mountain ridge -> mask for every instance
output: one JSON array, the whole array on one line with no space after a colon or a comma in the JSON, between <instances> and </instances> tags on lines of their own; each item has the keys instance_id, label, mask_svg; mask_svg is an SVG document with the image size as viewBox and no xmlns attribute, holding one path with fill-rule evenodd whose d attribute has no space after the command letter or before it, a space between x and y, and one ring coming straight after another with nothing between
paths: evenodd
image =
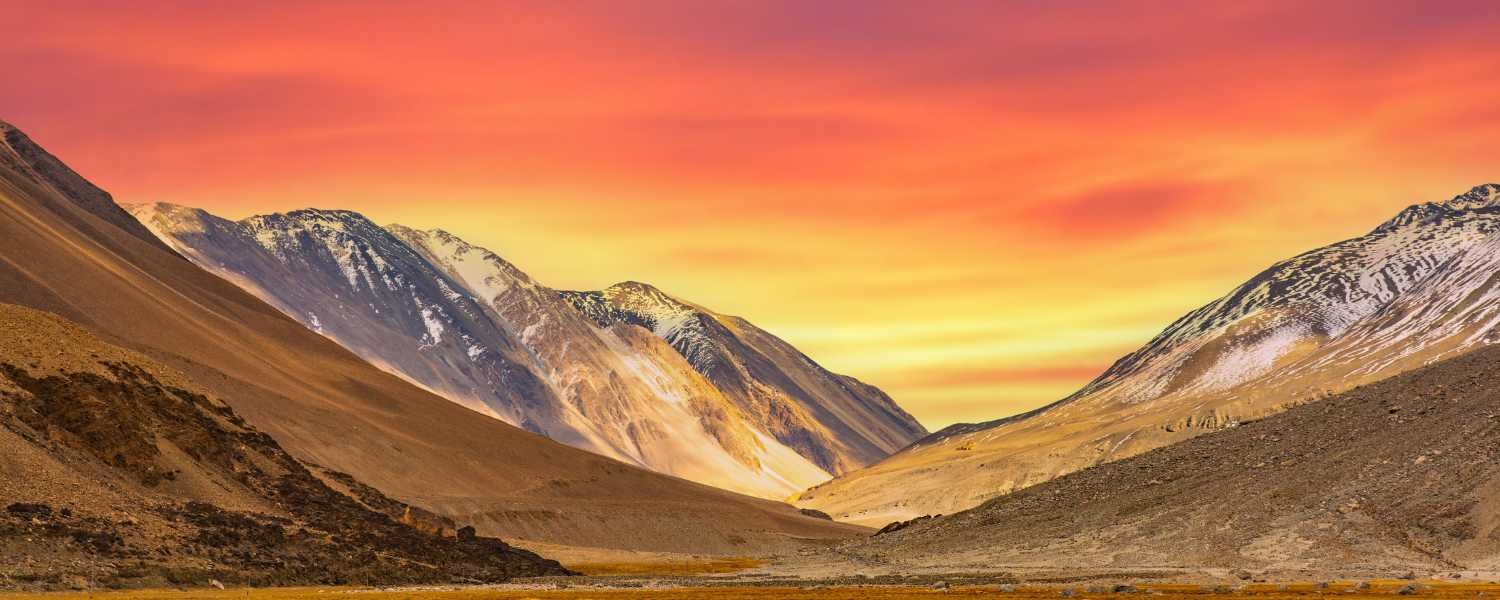
<instances>
[{"instance_id":1,"label":"mountain ridge","mask_svg":"<svg viewBox=\"0 0 1500 600\"><path fill-rule=\"evenodd\" d=\"M933 513L950 513L1057 476L1254 419L1495 342L1500 290L1487 274L1500 268L1500 210L1494 206L1500 186L1485 183L1446 201L1414 204L1360 237L1340 241L1275 263L1218 299L1182 316L1137 350L1121 358L1077 392L1031 412L991 422L951 426L866 469L813 488L802 495L798 504L871 525ZM908 486L911 498L895 498L880 491L895 484Z\"/></svg>"},{"instance_id":2,"label":"mountain ridge","mask_svg":"<svg viewBox=\"0 0 1500 600\"><path fill-rule=\"evenodd\" d=\"M76 205L81 207L103 220L126 231L139 239L167 250L165 245L115 203L112 196L74 171L35 142L20 129L0 119L0 140L6 147L7 152L0 152L0 163L12 169L19 170L60 190Z\"/></svg>"},{"instance_id":3,"label":"mountain ridge","mask_svg":"<svg viewBox=\"0 0 1500 600\"><path fill-rule=\"evenodd\" d=\"M924 429L879 390L829 372L779 340L740 320L730 320L637 282L637 312L632 319L597 319L568 299L572 293L553 291L495 253L441 229L420 230L400 225L381 226L353 211L300 210L229 221L200 210L155 202L130 209L155 234L196 263L257 294L303 324L343 344L372 363L487 414L581 448L660 471L762 497L780 499L902 447ZM722 329L721 320L758 336L747 343L736 338L735 352L757 356L758 370L720 378L706 363L736 364L722 345L693 346L658 326L670 318L685 326L700 326L699 317ZM749 388L777 390L774 399L749 401ZM814 382L802 387L784 383L795 380Z\"/></svg>"},{"instance_id":4,"label":"mountain ridge","mask_svg":"<svg viewBox=\"0 0 1500 600\"><path fill-rule=\"evenodd\" d=\"M860 534L864 529L805 516L783 503L765 501L649 471L570 447L479 414L378 369L234 284L195 265L176 252L108 222L30 171L10 168L17 158L0 162L0 270L0 301L53 313L79 325L104 341L139 353L190 378L299 460L349 475L393 499L475 527L479 535L550 544L662 552L732 555L790 549Z\"/></svg>"},{"instance_id":5,"label":"mountain ridge","mask_svg":"<svg viewBox=\"0 0 1500 600\"><path fill-rule=\"evenodd\" d=\"M796 416L777 437L795 445L800 438L827 436L819 426L830 428L856 421L831 414L841 407L832 403L784 403L782 399L813 395L802 386L828 385L908 426L905 433L915 438L926 430L884 393L857 380L829 372L795 348L741 318L719 315L693 304L681 301L648 284L626 281L597 292L562 292L562 296L595 322L605 326L618 321L644 326L678 350L698 372L711 380L749 411L782 413ZM800 382L761 374L774 370L766 365L790 362L804 365L818 377ZM898 437L871 441L871 447L861 450L868 456L901 448ZM830 456L815 461L837 474L848 467ZM837 398L837 392L824 392L820 397ZM779 351L781 359L767 355ZM854 438L862 441L872 436Z\"/></svg>"}]
</instances>

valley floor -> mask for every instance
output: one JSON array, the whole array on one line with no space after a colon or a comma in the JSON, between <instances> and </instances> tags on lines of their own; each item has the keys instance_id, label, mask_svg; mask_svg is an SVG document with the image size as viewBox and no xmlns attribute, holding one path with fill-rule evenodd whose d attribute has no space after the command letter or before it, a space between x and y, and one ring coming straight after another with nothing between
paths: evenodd
<instances>
[{"instance_id":1,"label":"valley floor","mask_svg":"<svg viewBox=\"0 0 1500 600\"><path fill-rule=\"evenodd\" d=\"M1192 599L1314 600L1327 597L1351 600L1405 596L1438 599L1469 599L1500 594L1500 584L1492 582L1414 581L1394 580L1243 584L1209 583L1176 583L1139 584L1126 588L1097 583L1016 586L1000 583L954 584L923 582L919 584L875 583L854 584L848 583L789 585L782 581L763 585L709 578L601 577L542 579L500 586L383 588L302 588L108 591L45 593L0 593L0 600L260 600L347 599L354 600L498 600L545 599L652 600L829 599L892 600L908 598L1007 598L1018 600L1070 598L1074 600L1126 600L1137 596L1163 600Z\"/></svg>"}]
</instances>

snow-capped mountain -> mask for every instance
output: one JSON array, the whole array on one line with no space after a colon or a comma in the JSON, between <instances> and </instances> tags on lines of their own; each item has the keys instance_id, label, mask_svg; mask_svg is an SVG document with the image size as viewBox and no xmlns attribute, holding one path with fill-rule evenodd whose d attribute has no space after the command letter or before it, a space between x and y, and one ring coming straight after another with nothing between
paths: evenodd
<instances>
[{"instance_id":1,"label":"snow-capped mountain","mask_svg":"<svg viewBox=\"0 0 1500 600\"><path fill-rule=\"evenodd\" d=\"M1207 431L1228 427L1500 341L1500 185L1487 184L1446 201L1411 206L1364 236L1330 245L1275 264L1225 296L1182 317L1140 349L1124 357L1076 394L1032 413L981 424L958 425L932 435L875 465L804 493L802 504L873 523L914 515L954 512L998 495L1095 464L1133 455ZM904 497L896 498L881 489L901 480Z\"/></svg>"},{"instance_id":2,"label":"snow-capped mountain","mask_svg":"<svg viewBox=\"0 0 1500 600\"><path fill-rule=\"evenodd\" d=\"M500 257L441 230L421 231L396 225L381 227L354 212L307 210L228 221L196 209L164 204L129 206L135 216L166 243L201 266L252 291L312 329L334 339L372 363L484 413L587 450L685 478L762 497L783 498L838 473L878 460L926 432L879 391L862 397L881 400L864 407L849 407L847 396L807 397L812 404L826 403L854 423L785 442L784 430L804 430L798 412L770 419L746 410L739 397L699 371L670 343L635 323L602 323L575 309L562 293L543 286Z\"/></svg>"},{"instance_id":3,"label":"snow-capped mountain","mask_svg":"<svg viewBox=\"0 0 1500 600\"><path fill-rule=\"evenodd\" d=\"M1443 356L1431 354L1430 343L1456 335L1454 327L1470 325L1476 310L1487 315L1497 307L1483 304L1432 306L1418 314L1394 314L1414 292L1466 298L1491 283L1485 278L1452 278L1478 261L1493 265L1500 257L1492 248L1500 217L1500 185L1479 186L1444 203L1426 203L1409 207L1365 236L1334 244L1278 263L1224 297L1181 318L1140 350L1128 355L1072 397L1097 396L1106 392L1122 403L1149 401L1168 395L1222 391L1265 377L1275 368L1279 379L1315 374L1341 363L1348 363L1354 374L1379 374L1413 353L1423 353L1422 362L1434 362ZM1483 340L1472 336L1456 340L1460 352ZM1495 324L1485 321L1481 336ZM1202 361L1205 348L1214 361ZM1381 352L1400 345L1399 352ZM1303 352L1316 355L1297 360Z\"/></svg>"},{"instance_id":4,"label":"snow-capped mountain","mask_svg":"<svg viewBox=\"0 0 1500 600\"><path fill-rule=\"evenodd\" d=\"M197 209L164 204L126 206L147 228L184 256L251 291L319 333L335 340L370 361L475 409L557 439L569 439L579 434L562 428L550 387L529 368L527 352L496 324L473 297L388 232L358 214L346 211L307 210L228 221Z\"/></svg>"}]
</instances>

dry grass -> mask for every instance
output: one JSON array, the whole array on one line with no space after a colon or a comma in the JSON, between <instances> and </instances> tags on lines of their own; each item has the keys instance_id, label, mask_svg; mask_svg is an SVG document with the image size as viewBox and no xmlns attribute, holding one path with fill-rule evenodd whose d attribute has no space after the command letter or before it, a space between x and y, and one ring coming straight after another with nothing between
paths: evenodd
<instances>
[{"instance_id":1,"label":"dry grass","mask_svg":"<svg viewBox=\"0 0 1500 600\"><path fill-rule=\"evenodd\" d=\"M296 588L244 590L143 591L42 594L0 594L0 600L274 600L520 600L524 599L663 600L895 600L907 598L1001 598L1015 600L1059 600L1063 587L1025 588L1005 593L995 586L974 586L941 590L907 587L837 587L817 589L770 587L643 589L593 589L537 590L504 588L378 590L351 588ZM1377 582L1368 590L1356 590L1354 582L1337 582L1324 589L1309 583L1286 585L1258 584L1239 589L1219 588L1213 585L1143 585L1138 593L1089 592L1087 586L1075 587L1073 600L1129 600L1133 598L1160 600L1226 600L1234 598L1257 600L1379 599L1393 600L1404 581ZM1451 600L1468 599L1500 593L1500 584L1427 583L1414 598Z\"/></svg>"},{"instance_id":2,"label":"dry grass","mask_svg":"<svg viewBox=\"0 0 1500 600\"><path fill-rule=\"evenodd\" d=\"M707 575L733 573L761 566L765 561L753 558L724 558L718 559L649 561L639 562L584 562L564 565L569 568L587 575L650 575L673 576Z\"/></svg>"},{"instance_id":3,"label":"dry grass","mask_svg":"<svg viewBox=\"0 0 1500 600\"><path fill-rule=\"evenodd\" d=\"M442 591L422 590L402 590L384 591L332 588L294 588L269 590L161 591L19 595L0 595L5 600L169 600L353 600L686 600L799 600L895 600L908 598L943 597L956 598L995 597L995 591L976 588L950 590L950 593L923 588L836 588L814 589L765 587L718 588L630 589L509 590L503 589L471 589Z\"/></svg>"}]
</instances>

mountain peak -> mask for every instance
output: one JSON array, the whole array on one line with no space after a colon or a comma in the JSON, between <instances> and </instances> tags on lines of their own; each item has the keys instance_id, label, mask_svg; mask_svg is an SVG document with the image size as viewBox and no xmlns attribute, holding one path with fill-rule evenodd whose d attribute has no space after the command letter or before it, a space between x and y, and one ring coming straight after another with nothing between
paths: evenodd
<instances>
[{"instance_id":1,"label":"mountain peak","mask_svg":"<svg viewBox=\"0 0 1500 600\"><path fill-rule=\"evenodd\" d=\"M355 220L368 221L369 219L360 213L354 211L342 209L325 209L310 207L309 208L297 209L284 214L290 217L307 218L307 217L320 218L329 218L345 220Z\"/></svg>"},{"instance_id":2,"label":"mountain peak","mask_svg":"<svg viewBox=\"0 0 1500 600\"><path fill-rule=\"evenodd\" d=\"M608 286L604 291L609 292L642 294L665 295L660 289L648 283L632 280L627 280Z\"/></svg>"},{"instance_id":3,"label":"mountain peak","mask_svg":"<svg viewBox=\"0 0 1500 600\"><path fill-rule=\"evenodd\" d=\"M1492 183L1486 183L1475 187L1463 194L1459 195L1444 203L1445 207L1455 210L1470 210L1500 206L1500 184Z\"/></svg>"},{"instance_id":4,"label":"mountain peak","mask_svg":"<svg viewBox=\"0 0 1500 600\"><path fill-rule=\"evenodd\" d=\"M1463 212L1500 206L1500 184L1488 183L1475 186L1469 191L1442 202L1427 202L1410 206L1375 229L1372 233L1387 233L1414 223L1436 222Z\"/></svg>"},{"instance_id":5,"label":"mountain peak","mask_svg":"<svg viewBox=\"0 0 1500 600\"><path fill-rule=\"evenodd\" d=\"M208 214L204 209L163 201L158 201L154 202L133 202L119 203L119 205L127 211L133 214L146 211L165 213L187 213Z\"/></svg>"},{"instance_id":6,"label":"mountain peak","mask_svg":"<svg viewBox=\"0 0 1500 600\"><path fill-rule=\"evenodd\" d=\"M202 232L211 223L225 221L200 208L159 201L139 203L121 203L120 207L133 217L159 238L178 249L166 232L165 227L179 233L186 232Z\"/></svg>"},{"instance_id":7,"label":"mountain peak","mask_svg":"<svg viewBox=\"0 0 1500 600\"><path fill-rule=\"evenodd\" d=\"M348 210L336 209L303 208L280 213L274 213L251 216L241 220L240 223L254 227L268 227L274 229L282 228L287 223L298 223L307 226L322 226L344 231L349 225L360 229L369 228L379 229L378 225L360 213Z\"/></svg>"},{"instance_id":8,"label":"mountain peak","mask_svg":"<svg viewBox=\"0 0 1500 600\"><path fill-rule=\"evenodd\" d=\"M681 300L648 283L630 280L613 284L600 292L601 296L618 305L633 307L635 310L663 316L670 314L677 315L694 312L707 312L700 307Z\"/></svg>"}]
</instances>

